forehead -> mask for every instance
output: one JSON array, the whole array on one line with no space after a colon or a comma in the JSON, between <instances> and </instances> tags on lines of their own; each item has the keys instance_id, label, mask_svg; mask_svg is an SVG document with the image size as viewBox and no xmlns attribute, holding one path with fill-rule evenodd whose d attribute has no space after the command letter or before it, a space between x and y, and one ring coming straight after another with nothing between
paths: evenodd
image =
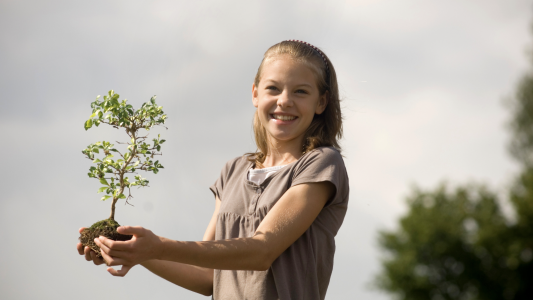
<instances>
[{"instance_id":1,"label":"forehead","mask_svg":"<svg viewBox=\"0 0 533 300\"><path fill-rule=\"evenodd\" d=\"M282 54L268 57L264 60L261 72L261 81L266 80L272 80L276 81L281 79L291 81L304 81L316 85L318 77L318 75L312 63L302 59L296 59L287 54Z\"/></svg>"}]
</instances>

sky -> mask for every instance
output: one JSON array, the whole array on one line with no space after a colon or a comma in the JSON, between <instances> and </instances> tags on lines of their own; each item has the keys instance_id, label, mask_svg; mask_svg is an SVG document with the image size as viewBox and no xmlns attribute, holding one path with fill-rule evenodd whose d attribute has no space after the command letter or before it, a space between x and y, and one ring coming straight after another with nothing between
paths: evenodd
<instances>
[{"instance_id":1,"label":"sky","mask_svg":"<svg viewBox=\"0 0 533 300\"><path fill-rule=\"evenodd\" d=\"M335 265L326 299L392 299L371 287L373 278L379 273L382 254L377 245L377 231L396 229L398 220L406 211L405 198L414 185L430 190L445 181L452 185L481 182L500 192L506 188L519 169L507 153L509 111L505 106L522 74L528 72L532 2L523 0L457 0L443 1L431 0L157 1L51 1L1 0L0 5L0 132L2 136L0 178L0 295L2 299L94 299L95 294L116 299L208 299L166 282L137 265L123 279L110 276L103 266L94 266L76 253L78 229L108 217L110 202L100 202L97 181L86 176L90 163L80 151L94 141L124 141L125 133L101 126L85 132L82 125L91 113L90 102L112 88L136 108L155 94L168 116L167 128L153 130L167 140L160 161L165 167L157 176L147 174L151 187L133 191L132 207L119 202L116 217L120 224L143 226L162 236L178 240L201 240L214 208L214 199L209 189L226 161L255 149L252 127L251 85L264 52L272 45L286 39L301 39L321 48L333 62L338 75L344 116L344 138L341 142L350 181L350 201L347 215L336 239Z\"/></svg>"}]
</instances>

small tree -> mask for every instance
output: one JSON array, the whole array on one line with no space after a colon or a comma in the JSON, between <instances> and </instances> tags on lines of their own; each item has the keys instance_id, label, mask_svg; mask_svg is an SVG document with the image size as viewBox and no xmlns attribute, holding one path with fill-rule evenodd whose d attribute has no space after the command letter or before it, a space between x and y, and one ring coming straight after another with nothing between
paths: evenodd
<instances>
[{"instance_id":1,"label":"small tree","mask_svg":"<svg viewBox=\"0 0 533 300\"><path fill-rule=\"evenodd\" d=\"M89 146L81 152L97 166L90 166L88 177L97 179L103 186L98 189L98 193L106 192L100 200L104 201L111 198L111 212L109 218L95 223L81 233L80 240L84 246L88 246L100 255L100 250L93 241L96 237L102 235L115 240L127 240L132 237L119 234L116 230L120 225L115 221L115 209L118 199L125 199L126 203L132 198L131 187L144 187L148 186L149 181L136 172L141 171L151 171L156 175L163 166L157 160L153 162L154 156L161 155L161 146L166 140L160 139L160 135L152 140L152 144L146 142L149 130L154 126L164 124L167 117L164 113L161 106L157 106L154 95L149 102L143 103L140 109L136 110L125 100L119 101L119 95L110 90L104 97L103 101L99 101L100 95L91 104L92 114L84 125L85 130L90 129L93 125L97 127L101 124L106 124L118 129L124 129L129 138L129 142L116 142L127 146L126 150L122 152L114 148L114 144L106 141L97 142ZM134 174L134 180L130 181L128 174ZM127 188L128 196L124 195ZM145 130L144 135L140 130ZM118 154L118 159L113 159Z\"/></svg>"},{"instance_id":2,"label":"small tree","mask_svg":"<svg viewBox=\"0 0 533 300\"><path fill-rule=\"evenodd\" d=\"M486 299L530 299L519 297L527 286L523 284L517 271L530 263L530 249L523 247L520 240L509 227L498 204L497 194L480 185L468 185L451 190L443 185L433 191L413 190L407 199L408 213L400 219L398 230L392 231L380 231L379 245L387 254L382 262L382 271L375 282L379 288L395 295L397 299L409 300Z\"/></svg>"}]
</instances>

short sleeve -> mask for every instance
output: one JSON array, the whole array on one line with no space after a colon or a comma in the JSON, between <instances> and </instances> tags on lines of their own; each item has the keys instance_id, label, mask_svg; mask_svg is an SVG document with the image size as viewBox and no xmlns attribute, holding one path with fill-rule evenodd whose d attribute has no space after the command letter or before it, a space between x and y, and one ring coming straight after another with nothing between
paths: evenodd
<instances>
[{"instance_id":1,"label":"short sleeve","mask_svg":"<svg viewBox=\"0 0 533 300\"><path fill-rule=\"evenodd\" d=\"M219 198L222 202L223 198L223 194L224 188L226 185L230 176L234 173L235 167L238 160L242 159L242 157L237 157L227 162L223 168L222 169L219 177L215 182L214 184L209 187L209 189L213 192L214 196Z\"/></svg>"},{"instance_id":2,"label":"short sleeve","mask_svg":"<svg viewBox=\"0 0 533 300\"><path fill-rule=\"evenodd\" d=\"M348 181L348 177L343 159L339 151L331 147L322 147L313 150L300 159L294 171L291 186L307 183L330 182L335 186L336 192L334 196L326 205L326 206L342 202L347 198L349 192Z\"/></svg>"}]
</instances>

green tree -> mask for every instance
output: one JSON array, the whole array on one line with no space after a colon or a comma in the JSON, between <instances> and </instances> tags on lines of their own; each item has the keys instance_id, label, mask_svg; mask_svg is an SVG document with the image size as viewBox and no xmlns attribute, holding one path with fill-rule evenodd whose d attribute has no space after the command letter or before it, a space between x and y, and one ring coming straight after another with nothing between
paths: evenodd
<instances>
[{"instance_id":1,"label":"green tree","mask_svg":"<svg viewBox=\"0 0 533 300\"><path fill-rule=\"evenodd\" d=\"M378 287L393 294L399 299L411 300L426 299L531 299L531 275L531 267L532 253L525 243L524 235L520 236L515 225L507 225L508 221L504 217L498 204L497 194L482 186L472 184L453 190L443 185L432 191L424 191L415 188L407 198L408 212L399 222L399 229L395 231L384 231L380 233L379 244L387 254L383 261L383 270L376 280ZM530 297L521 297L525 294Z\"/></svg>"},{"instance_id":2,"label":"green tree","mask_svg":"<svg viewBox=\"0 0 533 300\"><path fill-rule=\"evenodd\" d=\"M415 188L407 198L408 213L400 219L398 229L393 231L380 231L379 236L379 244L385 255L382 261L382 270L375 280L376 287L392 294L398 299L412 300L423 299L470 299L474 300L501 299L533 300L533 73L527 73L521 80L517 86L515 95L509 101L511 116L510 124L511 140L509 149L511 154L521 166L521 172L515 179L506 199L498 199L497 194L484 186L471 184L452 189L444 185L432 190L425 191ZM499 203L508 201L513 210L513 218L507 219L503 216Z\"/></svg>"}]
</instances>

